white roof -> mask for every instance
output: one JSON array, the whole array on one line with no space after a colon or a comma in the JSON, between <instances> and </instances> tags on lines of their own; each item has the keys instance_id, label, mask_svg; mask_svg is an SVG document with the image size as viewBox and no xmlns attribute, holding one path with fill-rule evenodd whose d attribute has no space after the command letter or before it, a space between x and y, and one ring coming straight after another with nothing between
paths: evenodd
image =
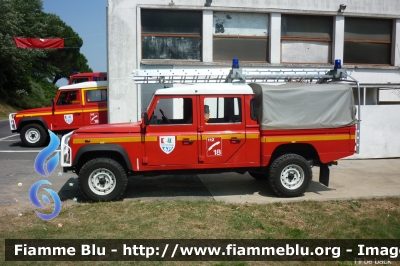
<instances>
[{"instance_id":1,"label":"white roof","mask_svg":"<svg viewBox=\"0 0 400 266\"><path fill-rule=\"evenodd\" d=\"M244 83L200 83L202 84L197 84L168 88L162 89L158 89L155 93L155 95L202 95L206 94L210 95L221 94L254 94L250 86Z\"/></svg>"},{"instance_id":2,"label":"white roof","mask_svg":"<svg viewBox=\"0 0 400 266\"><path fill-rule=\"evenodd\" d=\"M77 84L68 85L60 87L59 86L59 90L75 89L80 88L91 88L108 86L108 81L88 81L90 82L75 83Z\"/></svg>"}]
</instances>

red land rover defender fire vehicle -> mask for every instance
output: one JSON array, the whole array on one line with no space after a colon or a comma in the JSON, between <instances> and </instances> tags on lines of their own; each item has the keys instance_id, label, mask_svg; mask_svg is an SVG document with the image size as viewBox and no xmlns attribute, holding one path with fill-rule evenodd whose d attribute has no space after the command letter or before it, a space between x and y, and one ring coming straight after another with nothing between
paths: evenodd
<instances>
[{"instance_id":1,"label":"red land rover defender fire vehicle","mask_svg":"<svg viewBox=\"0 0 400 266\"><path fill-rule=\"evenodd\" d=\"M78 83L71 85L60 87L51 107L38 108L20 111L9 115L10 128L13 133L20 133L21 140L26 146L33 147L38 147L44 145L49 138L48 129L59 134L64 134L80 127L107 123L107 81L89 81L91 82Z\"/></svg>"},{"instance_id":2,"label":"red land rover defender fire vehicle","mask_svg":"<svg viewBox=\"0 0 400 266\"><path fill-rule=\"evenodd\" d=\"M107 81L107 72L91 72L87 73L78 73L70 76L68 84L73 84L91 81Z\"/></svg>"},{"instance_id":3,"label":"red land rover defender fire vehicle","mask_svg":"<svg viewBox=\"0 0 400 266\"><path fill-rule=\"evenodd\" d=\"M128 123L110 124L81 128L63 136L61 143L61 164L65 172L72 169L79 177L80 190L87 199L95 201L105 201L119 199L127 188L127 176L175 173L208 173L231 172L243 173L247 172L256 179L268 179L268 184L278 196L293 197L301 195L307 190L312 178L311 166L320 166L320 182L328 186L329 179L329 165L336 164L336 160L354 154L356 145L356 120L352 88L346 84L313 84L293 83L277 86L261 84L205 83L166 89L161 89L156 91L141 121Z\"/></svg>"}]
</instances>

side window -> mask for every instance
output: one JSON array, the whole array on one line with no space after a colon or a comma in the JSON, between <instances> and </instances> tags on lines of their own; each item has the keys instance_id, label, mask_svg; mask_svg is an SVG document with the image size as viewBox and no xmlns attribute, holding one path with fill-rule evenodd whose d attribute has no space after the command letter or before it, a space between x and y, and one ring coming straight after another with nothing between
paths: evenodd
<instances>
[{"instance_id":1,"label":"side window","mask_svg":"<svg viewBox=\"0 0 400 266\"><path fill-rule=\"evenodd\" d=\"M61 92L56 104L58 106L65 105L69 105L80 104L80 102L78 96L78 92L77 90L75 91L65 91Z\"/></svg>"},{"instance_id":2,"label":"side window","mask_svg":"<svg viewBox=\"0 0 400 266\"><path fill-rule=\"evenodd\" d=\"M256 101L254 97L253 99L250 100L250 113L251 119L257 121L258 115L257 116L258 110L256 105Z\"/></svg>"},{"instance_id":3,"label":"side window","mask_svg":"<svg viewBox=\"0 0 400 266\"><path fill-rule=\"evenodd\" d=\"M75 78L73 79L71 84L75 84L89 81L89 78L85 77L86 78Z\"/></svg>"},{"instance_id":4,"label":"side window","mask_svg":"<svg viewBox=\"0 0 400 266\"><path fill-rule=\"evenodd\" d=\"M217 97L213 98L204 98L204 119L207 124L212 123L241 123L242 119L241 98L230 98Z\"/></svg>"},{"instance_id":5,"label":"side window","mask_svg":"<svg viewBox=\"0 0 400 266\"><path fill-rule=\"evenodd\" d=\"M96 102L107 101L107 90L105 89L101 89L103 90L90 90L86 91L86 101L90 103L92 102Z\"/></svg>"},{"instance_id":6,"label":"side window","mask_svg":"<svg viewBox=\"0 0 400 266\"><path fill-rule=\"evenodd\" d=\"M162 98L158 100L158 101L155 109L151 116L149 124L154 125L182 124L193 124L193 106L191 98Z\"/></svg>"}]
</instances>

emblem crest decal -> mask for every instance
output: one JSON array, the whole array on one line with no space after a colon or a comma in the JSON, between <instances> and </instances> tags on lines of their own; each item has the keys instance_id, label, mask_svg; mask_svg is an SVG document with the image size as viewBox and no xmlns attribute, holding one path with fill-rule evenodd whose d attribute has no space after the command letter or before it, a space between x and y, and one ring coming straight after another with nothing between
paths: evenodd
<instances>
[{"instance_id":1,"label":"emblem crest decal","mask_svg":"<svg viewBox=\"0 0 400 266\"><path fill-rule=\"evenodd\" d=\"M90 124L99 124L99 114L97 113L90 113Z\"/></svg>"},{"instance_id":2,"label":"emblem crest decal","mask_svg":"<svg viewBox=\"0 0 400 266\"><path fill-rule=\"evenodd\" d=\"M71 124L73 121L73 115L71 114L66 114L65 116L64 114L64 119L67 124Z\"/></svg>"},{"instance_id":3,"label":"emblem crest decal","mask_svg":"<svg viewBox=\"0 0 400 266\"><path fill-rule=\"evenodd\" d=\"M167 154L171 153L174 150L175 146L175 136L160 136L159 139L160 149L161 147L162 151L166 153Z\"/></svg>"}]
</instances>

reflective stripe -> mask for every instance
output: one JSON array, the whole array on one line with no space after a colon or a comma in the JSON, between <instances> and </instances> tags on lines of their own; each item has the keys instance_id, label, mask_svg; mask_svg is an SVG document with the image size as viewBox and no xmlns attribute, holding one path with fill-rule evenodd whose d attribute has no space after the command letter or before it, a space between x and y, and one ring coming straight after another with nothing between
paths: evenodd
<instances>
[{"instance_id":1,"label":"reflective stripe","mask_svg":"<svg viewBox=\"0 0 400 266\"><path fill-rule=\"evenodd\" d=\"M46 112L48 113L39 113L27 114L21 115L23 114L18 115L18 114L14 117L26 117L39 116L52 115L52 113L50 112Z\"/></svg>"},{"instance_id":2,"label":"reflective stripe","mask_svg":"<svg viewBox=\"0 0 400 266\"><path fill-rule=\"evenodd\" d=\"M110 138L78 138L73 140L74 145L75 144L82 144L87 143L96 144L100 143L101 144L109 143L128 142L140 142L143 138L139 136L137 137L132 137ZM244 138L246 134L214 134L212 135L204 135L202 136L202 140L206 140L209 138L221 137L223 139L230 139L233 137L240 138ZM197 140L197 135L188 135L186 136L176 136L177 140L177 141L181 141L185 139L192 140ZM158 136L146 136L144 141L158 141ZM246 136L250 135L249 139L250 138L258 138L258 134L249 134ZM85 142L86 140L90 140L90 142Z\"/></svg>"},{"instance_id":3,"label":"reflective stripe","mask_svg":"<svg viewBox=\"0 0 400 266\"><path fill-rule=\"evenodd\" d=\"M330 135L310 136L298 136L278 137L273 137L275 136L269 137L263 137L261 138L261 142L266 143L285 142L289 142L294 143L300 141L316 141L345 140L355 139L355 135L349 135L345 134L347 135Z\"/></svg>"},{"instance_id":4,"label":"reflective stripe","mask_svg":"<svg viewBox=\"0 0 400 266\"><path fill-rule=\"evenodd\" d=\"M234 137L239 138L245 138L245 134L212 134L208 135L204 134L203 136L202 134L202 140L207 140L209 138L217 138L226 139L230 139Z\"/></svg>"},{"instance_id":5,"label":"reflective stripe","mask_svg":"<svg viewBox=\"0 0 400 266\"><path fill-rule=\"evenodd\" d=\"M106 111L109 109L105 108L100 108L96 109L84 109L83 112L91 112L102 111Z\"/></svg>"},{"instance_id":6,"label":"reflective stripe","mask_svg":"<svg viewBox=\"0 0 400 266\"><path fill-rule=\"evenodd\" d=\"M185 140L183 139L188 140L197 140L197 135L192 135L190 136L177 136L177 140L180 141Z\"/></svg>"},{"instance_id":7,"label":"reflective stripe","mask_svg":"<svg viewBox=\"0 0 400 266\"><path fill-rule=\"evenodd\" d=\"M95 144L100 144L122 142L139 142L141 141L141 137L140 136L138 137L131 137L113 138L79 138L73 140L73 144L82 144L86 143ZM86 142L88 140L91 142Z\"/></svg>"},{"instance_id":8,"label":"reflective stripe","mask_svg":"<svg viewBox=\"0 0 400 266\"><path fill-rule=\"evenodd\" d=\"M249 139L255 139L259 138L259 134L246 134L246 138Z\"/></svg>"},{"instance_id":9,"label":"reflective stripe","mask_svg":"<svg viewBox=\"0 0 400 266\"><path fill-rule=\"evenodd\" d=\"M85 110L79 109L70 110L54 112L54 114L67 114L77 112L93 112L102 111L106 111L109 109L107 108L99 108L95 109L89 109ZM39 116L52 115L51 111L46 113L39 113L25 114L21 114L15 116L17 117L28 117Z\"/></svg>"}]
</instances>

